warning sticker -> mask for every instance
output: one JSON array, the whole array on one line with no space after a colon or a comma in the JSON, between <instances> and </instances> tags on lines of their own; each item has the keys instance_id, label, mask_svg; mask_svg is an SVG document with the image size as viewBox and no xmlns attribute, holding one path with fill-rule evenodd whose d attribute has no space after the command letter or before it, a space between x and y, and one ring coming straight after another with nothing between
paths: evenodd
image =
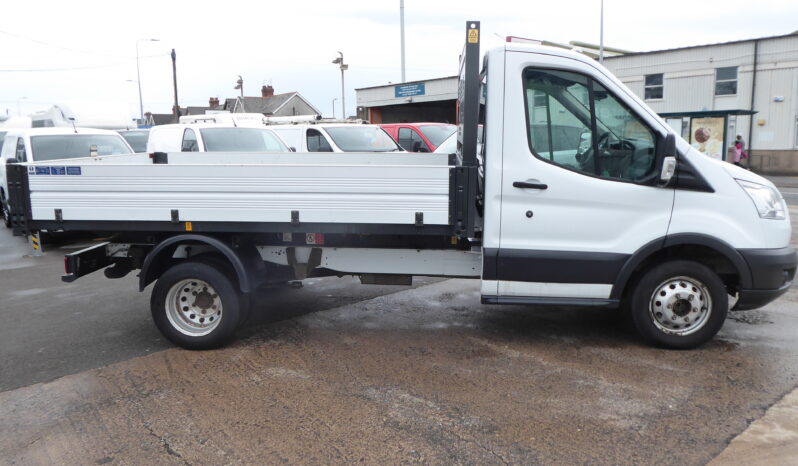
<instances>
[{"instance_id":1,"label":"warning sticker","mask_svg":"<svg viewBox=\"0 0 798 466\"><path fill-rule=\"evenodd\" d=\"M479 39L479 33L478 29L469 29L467 37L467 42L470 43L478 43Z\"/></svg>"},{"instance_id":2,"label":"warning sticker","mask_svg":"<svg viewBox=\"0 0 798 466\"><path fill-rule=\"evenodd\" d=\"M65 175L66 173L66 171L65 167L51 167L51 175Z\"/></svg>"},{"instance_id":3,"label":"warning sticker","mask_svg":"<svg viewBox=\"0 0 798 466\"><path fill-rule=\"evenodd\" d=\"M50 167L36 167L35 172L36 175L49 175L50 173Z\"/></svg>"},{"instance_id":4,"label":"warning sticker","mask_svg":"<svg viewBox=\"0 0 798 466\"><path fill-rule=\"evenodd\" d=\"M81 175L81 167L66 167L66 174L69 175Z\"/></svg>"}]
</instances>

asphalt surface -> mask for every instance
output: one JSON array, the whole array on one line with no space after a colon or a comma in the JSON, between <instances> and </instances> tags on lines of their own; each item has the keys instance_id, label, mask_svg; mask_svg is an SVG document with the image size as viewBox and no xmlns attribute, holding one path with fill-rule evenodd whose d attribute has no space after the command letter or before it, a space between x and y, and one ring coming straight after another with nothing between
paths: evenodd
<instances>
[{"instance_id":1,"label":"asphalt surface","mask_svg":"<svg viewBox=\"0 0 798 466\"><path fill-rule=\"evenodd\" d=\"M612 310L480 305L477 280L416 280L413 288L360 286L354 279L328 278L308 281L302 289L280 288L259 291L257 315L240 333L238 342L217 351L191 352L173 347L162 339L150 321L147 292L138 293L134 276L109 281L100 274L69 284L60 283L61 255L77 244L49 244L44 258L24 257L24 243L0 230L0 423L0 464L82 464L387 463L528 464L545 463L704 464L722 452L732 439L798 384L798 289L760 310L732 313L715 340L694 351L670 351L645 347ZM795 230L798 209L790 208Z\"/></svg>"}]
</instances>

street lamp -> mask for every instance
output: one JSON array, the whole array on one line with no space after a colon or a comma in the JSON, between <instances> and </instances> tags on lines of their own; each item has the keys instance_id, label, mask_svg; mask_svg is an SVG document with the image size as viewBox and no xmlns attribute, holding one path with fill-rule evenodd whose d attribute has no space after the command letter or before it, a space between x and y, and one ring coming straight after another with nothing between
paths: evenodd
<instances>
[{"instance_id":1,"label":"street lamp","mask_svg":"<svg viewBox=\"0 0 798 466\"><path fill-rule=\"evenodd\" d=\"M136 55L137 77L138 89L140 105L140 120L144 121L143 104L142 93L141 89L140 78L139 49L139 43L144 41L145 42L158 42L160 39L138 39L136 42Z\"/></svg>"},{"instance_id":2,"label":"street lamp","mask_svg":"<svg viewBox=\"0 0 798 466\"><path fill-rule=\"evenodd\" d=\"M332 117L334 120L335 116L335 103L338 99L337 98L333 98L332 101Z\"/></svg>"},{"instance_id":3,"label":"street lamp","mask_svg":"<svg viewBox=\"0 0 798 466\"><path fill-rule=\"evenodd\" d=\"M344 71L348 69L348 64L344 64L344 58L342 52L339 51L337 52L340 56L332 61L333 64L338 64L340 68L341 72L341 76L342 98L341 96L342 104L342 117L345 121L346 117L345 106L345 94L344 75Z\"/></svg>"},{"instance_id":4,"label":"street lamp","mask_svg":"<svg viewBox=\"0 0 798 466\"><path fill-rule=\"evenodd\" d=\"M236 86L234 86L235 91L236 90L240 90L241 97L243 97L244 93L243 92L243 79L241 75L238 75L238 79L236 82Z\"/></svg>"}]
</instances>

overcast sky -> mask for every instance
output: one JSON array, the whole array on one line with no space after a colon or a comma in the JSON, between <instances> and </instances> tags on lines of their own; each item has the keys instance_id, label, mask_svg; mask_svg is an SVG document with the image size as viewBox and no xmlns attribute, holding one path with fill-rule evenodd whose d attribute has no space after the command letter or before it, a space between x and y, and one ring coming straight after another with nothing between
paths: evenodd
<instances>
[{"instance_id":1,"label":"overcast sky","mask_svg":"<svg viewBox=\"0 0 798 466\"><path fill-rule=\"evenodd\" d=\"M177 51L179 105L207 105L209 97L234 97L239 92L233 89L239 74L243 76L245 95L257 96L263 84L272 84L276 93L298 91L327 116L332 115L332 100L340 97L340 71L331 62L340 50L350 67L346 74L347 114L355 113L355 88L400 82L399 0L348 1L344 0L230 1L95 1L6 0L3 10L4 21L0 25L0 112L16 115L18 106L24 115L63 102L103 102L135 117L139 112L136 80L136 40L157 38L160 42L139 42L141 82L145 112L170 113L173 100L170 49ZM503 36L512 35L567 43L572 40L598 43L600 0L542 1L538 0L440 1L405 0L407 80L415 80L455 75L467 20L481 20L483 49L501 44ZM605 0L605 46L641 51L785 34L798 30L798 0L671 0L664 2L632 0ZM340 116L340 99L336 104L336 116Z\"/></svg>"}]
</instances>

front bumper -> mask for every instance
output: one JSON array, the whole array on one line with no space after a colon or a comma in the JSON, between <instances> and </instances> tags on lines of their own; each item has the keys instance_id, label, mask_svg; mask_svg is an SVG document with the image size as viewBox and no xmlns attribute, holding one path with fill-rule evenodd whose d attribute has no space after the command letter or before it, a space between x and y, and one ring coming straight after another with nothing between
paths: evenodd
<instances>
[{"instance_id":1,"label":"front bumper","mask_svg":"<svg viewBox=\"0 0 798 466\"><path fill-rule=\"evenodd\" d=\"M762 307L787 292L793 283L798 263L798 257L795 250L790 247L776 249L744 249L738 250L750 268L752 279L752 286L747 289L740 289L734 310L748 310Z\"/></svg>"}]
</instances>

